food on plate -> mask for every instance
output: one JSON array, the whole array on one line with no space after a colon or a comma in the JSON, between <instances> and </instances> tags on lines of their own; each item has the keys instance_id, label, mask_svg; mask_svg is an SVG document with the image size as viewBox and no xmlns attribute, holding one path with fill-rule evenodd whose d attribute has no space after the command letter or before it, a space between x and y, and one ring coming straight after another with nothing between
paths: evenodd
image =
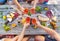
<instances>
[{"instance_id":1,"label":"food on plate","mask_svg":"<svg viewBox=\"0 0 60 41\"><path fill-rule=\"evenodd\" d=\"M23 14L28 14L29 11L27 7L23 12Z\"/></svg>"},{"instance_id":2,"label":"food on plate","mask_svg":"<svg viewBox=\"0 0 60 41\"><path fill-rule=\"evenodd\" d=\"M38 18L39 20L45 22L49 21L49 18L43 15L39 15Z\"/></svg>"},{"instance_id":3,"label":"food on plate","mask_svg":"<svg viewBox=\"0 0 60 41\"><path fill-rule=\"evenodd\" d=\"M45 7L44 10L49 10L49 8L47 7Z\"/></svg>"},{"instance_id":4,"label":"food on plate","mask_svg":"<svg viewBox=\"0 0 60 41\"><path fill-rule=\"evenodd\" d=\"M16 12L14 14L15 19L16 18L20 15Z\"/></svg>"},{"instance_id":5,"label":"food on plate","mask_svg":"<svg viewBox=\"0 0 60 41\"><path fill-rule=\"evenodd\" d=\"M35 9L33 8L31 9L30 10L31 14L35 14Z\"/></svg>"},{"instance_id":6,"label":"food on plate","mask_svg":"<svg viewBox=\"0 0 60 41\"><path fill-rule=\"evenodd\" d=\"M10 16L8 13L7 18L12 18L11 15Z\"/></svg>"},{"instance_id":7,"label":"food on plate","mask_svg":"<svg viewBox=\"0 0 60 41\"><path fill-rule=\"evenodd\" d=\"M29 16L31 16L30 10L28 13Z\"/></svg>"},{"instance_id":8,"label":"food on plate","mask_svg":"<svg viewBox=\"0 0 60 41\"><path fill-rule=\"evenodd\" d=\"M11 26L13 27L13 28L17 26L14 22Z\"/></svg>"},{"instance_id":9,"label":"food on plate","mask_svg":"<svg viewBox=\"0 0 60 41\"><path fill-rule=\"evenodd\" d=\"M6 20L8 18L5 16L3 16L3 19Z\"/></svg>"},{"instance_id":10,"label":"food on plate","mask_svg":"<svg viewBox=\"0 0 60 41\"><path fill-rule=\"evenodd\" d=\"M46 22L41 22L40 21L41 25L46 26Z\"/></svg>"},{"instance_id":11,"label":"food on plate","mask_svg":"<svg viewBox=\"0 0 60 41\"><path fill-rule=\"evenodd\" d=\"M13 12L15 13L11 13L7 15L7 19L10 23L11 22L16 19L19 15L17 12Z\"/></svg>"},{"instance_id":12,"label":"food on plate","mask_svg":"<svg viewBox=\"0 0 60 41\"><path fill-rule=\"evenodd\" d=\"M8 18L6 19L10 22L12 22L13 19L12 18Z\"/></svg>"},{"instance_id":13,"label":"food on plate","mask_svg":"<svg viewBox=\"0 0 60 41\"><path fill-rule=\"evenodd\" d=\"M10 13L10 15L13 19L14 18L14 14L12 13Z\"/></svg>"},{"instance_id":14,"label":"food on plate","mask_svg":"<svg viewBox=\"0 0 60 41\"><path fill-rule=\"evenodd\" d=\"M48 18L52 18L52 16L53 16L51 11L47 11L46 14L46 15Z\"/></svg>"},{"instance_id":15,"label":"food on plate","mask_svg":"<svg viewBox=\"0 0 60 41\"><path fill-rule=\"evenodd\" d=\"M26 21L25 17L24 19L23 17L21 21L23 25Z\"/></svg>"},{"instance_id":16,"label":"food on plate","mask_svg":"<svg viewBox=\"0 0 60 41\"><path fill-rule=\"evenodd\" d=\"M27 17L26 19L26 23L30 23L30 17Z\"/></svg>"},{"instance_id":17,"label":"food on plate","mask_svg":"<svg viewBox=\"0 0 60 41\"><path fill-rule=\"evenodd\" d=\"M57 21L57 17L55 16L53 16L52 19L52 21L56 22Z\"/></svg>"},{"instance_id":18,"label":"food on plate","mask_svg":"<svg viewBox=\"0 0 60 41\"><path fill-rule=\"evenodd\" d=\"M12 17L12 13L11 13L7 15L7 19L9 22L13 22L12 21L14 17L13 15Z\"/></svg>"},{"instance_id":19,"label":"food on plate","mask_svg":"<svg viewBox=\"0 0 60 41\"><path fill-rule=\"evenodd\" d=\"M36 19L32 19L32 24L35 25L36 23Z\"/></svg>"},{"instance_id":20,"label":"food on plate","mask_svg":"<svg viewBox=\"0 0 60 41\"><path fill-rule=\"evenodd\" d=\"M4 30L7 31L11 30L11 28L9 26L5 25L4 26Z\"/></svg>"},{"instance_id":21,"label":"food on plate","mask_svg":"<svg viewBox=\"0 0 60 41\"><path fill-rule=\"evenodd\" d=\"M58 27L57 26L56 23L52 21L52 22L49 23L52 25L52 26L54 30Z\"/></svg>"},{"instance_id":22,"label":"food on plate","mask_svg":"<svg viewBox=\"0 0 60 41\"><path fill-rule=\"evenodd\" d=\"M39 6L37 6L35 10L37 11L35 12L41 12L41 7Z\"/></svg>"}]
</instances>

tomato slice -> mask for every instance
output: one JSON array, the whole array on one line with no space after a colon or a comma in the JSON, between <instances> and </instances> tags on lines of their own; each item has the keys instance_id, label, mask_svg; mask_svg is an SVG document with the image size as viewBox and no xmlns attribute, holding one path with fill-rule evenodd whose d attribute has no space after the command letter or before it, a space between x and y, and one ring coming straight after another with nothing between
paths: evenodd
<instances>
[{"instance_id":1,"label":"tomato slice","mask_svg":"<svg viewBox=\"0 0 60 41\"><path fill-rule=\"evenodd\" d=\"M33 8L29 11L33 14L35 14L35 9Z\"/></svg>"},{"instance_id":2,"label":"tomato slice","mask_svg":"<svg viewBox=\"0 0 60 41\"><path fill-rule=\"evenodd\" d=\"M36 19L32 19L32 24L35 25L36 23Z\"/></svg>"},{"instance_id":3,"label":"tomato slice","mask_svg":"<svg viewBox=\"0 0 60 41\"><path fill-rule=\"evenodd\" d=\"M26 19L26 23L30 23L30 17L27 17Z\"/></svg>"},{"instance_id":4,"label":"tomato slice","mask_svg":"<svg viewBox=\"0 0 60 41\"><path fill-rule=\"evenodd\" d=\"M24 14L28 14L28 10L29 12L28 8L26 8L23 13Z\"/></svg>"}]
</instances>

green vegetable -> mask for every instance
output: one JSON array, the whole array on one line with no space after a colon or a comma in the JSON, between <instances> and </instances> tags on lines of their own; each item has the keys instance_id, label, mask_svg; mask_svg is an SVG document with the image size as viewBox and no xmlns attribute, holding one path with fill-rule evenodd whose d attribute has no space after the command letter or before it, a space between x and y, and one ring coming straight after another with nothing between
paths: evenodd
<instances>
[{"instance_id":1,"label":"green vegetable","mask_svg":"<svg viewBox=\"0 0 60 41\"><path fill-rule=\"evenodd\" d=\"M4 26L4 30L7 31L11 30L9 26L5 25Z\"/></svg>"},{"instance_id":2,"label":"green vegetable","mask_svg":"<svg viewBox=\"0 0 60 41\"><path fill-rule=\"evenodd\" d=\"M46 22L41 22L41 25L46 26Z\"/></svg>"},{"instance_id":3,"label":"green vegetable","mask_svg":"<svg viewBox=\"0 0 60 41\"><path fill-rule=\"evenodd\" d=\"M41 7L39 6L37 6L35 10L38 12L41 12Z\"/></svg>"},{"instance_id":4,"label":"green vegetable","mask_svg":"<svg viewBox=\"0 0 60 41\"><path fill-rule=\"evenodd\" d=\"M31 16L31 14L32 13L28 12L28 15Z\"/></svg>"}]
</instances>

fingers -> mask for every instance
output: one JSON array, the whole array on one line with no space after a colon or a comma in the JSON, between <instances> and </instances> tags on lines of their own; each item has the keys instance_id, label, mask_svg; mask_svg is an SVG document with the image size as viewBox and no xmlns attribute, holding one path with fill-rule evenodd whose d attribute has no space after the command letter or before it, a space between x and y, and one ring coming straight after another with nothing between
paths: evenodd
<instances>
[{"instance_id":1,"label":"fingers","mask_svg":"<svg viewBox=\"0 0 60 41\"><path fill-rule=\"evenodd\" d=\"M45 41L45 37L43 36L37 35L39 36L35 36L35 41Z\"/></svg>"},{"instance_id":2,"label":"fingers","mask_svg":"<svg viewBox=\"0 0 60 41\"><path fill-rule=\"evenodd\" d=\"M17 37L13 38L13 41L17 41L19 37L20 36L15 36Z\"/></svg>"},{"instance_id":3,"label":"fingers","mask_svg":"<svg viewBox=\"0 0 60 41\"><path fill-rule=\"evenodd\" d=\"M37 0L34 0L34 4L33 8L35 8L38 2L38 1L39 0L35 1Z\"/></svg>"},{"instance_id":4,"label":"fingers","mask_svg":"<svg viewBox=\"0 0 60 41\"><path fill-rule=\"evenodd\" d=\"M31 24L28 23L24 23L24 26L27 27Z\"/></svg>"},{"instance_id":5,"label":"fingers","mask_svg":"<svg viewBox=\"0 0 60 41\"><path fill-rule=\"evenodd\" d=\"M26 37L24 37L22 41L28 41L30 38L30 36Z\"/></svg>"},{"instance_id":6,"label":"fingers","mask_svg":"<svg viewBox=\"0 0 60 41\"><path fill-rule=\"evenodd\" d=\"M17 0L13 0L13 1L22 12L24 9L18 2Z\"/></svg>"}]
</instances>

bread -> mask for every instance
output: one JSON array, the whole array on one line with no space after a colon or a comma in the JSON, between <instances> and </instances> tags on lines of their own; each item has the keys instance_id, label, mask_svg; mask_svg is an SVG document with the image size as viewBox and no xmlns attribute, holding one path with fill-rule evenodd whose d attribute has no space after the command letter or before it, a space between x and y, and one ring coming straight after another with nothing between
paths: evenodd
<instances>
[{"instance_id":1,"label":"bread","mask_svg":"<svg viewBox=\"0 0 60 41\"><path fill-rule=\"evenodd\" d=\"M45 16L39 15L38 18L39 20L45 22L49 21L49 18Z\"/></svg>"}]
</instances>

